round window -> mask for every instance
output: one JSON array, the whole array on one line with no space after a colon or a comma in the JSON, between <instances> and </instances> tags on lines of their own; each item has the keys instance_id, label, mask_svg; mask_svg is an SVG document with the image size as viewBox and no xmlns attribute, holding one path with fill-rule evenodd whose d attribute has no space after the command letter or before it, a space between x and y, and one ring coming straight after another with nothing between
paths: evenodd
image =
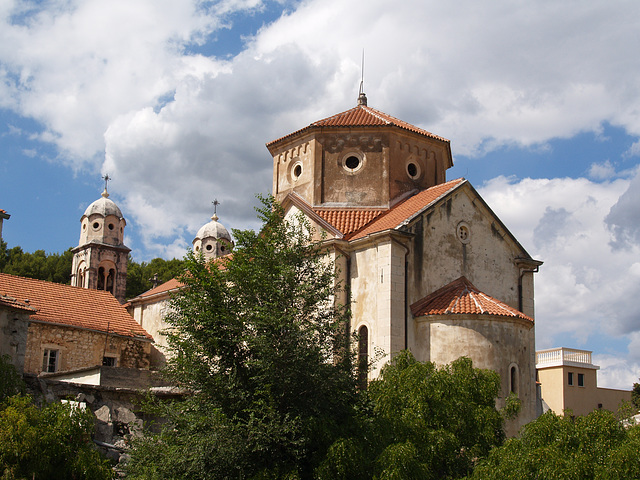
<instances>
[{"instance_id":1,"label":"round window","mask_svg":"<svg viewBox=\"0 0 640 480\"><path fill-rule=\"evenodd\" d=\"M114 228L114 224L111 223L109 224L108 225L109 230L113 230Z\"/></svg>"},{"instance_id":2,"label":"round window","mask_svg":"<svg viewBox=\"0 0 640 480\"><path fill-rule=\"evenodd\" d=\"M200 249L200 247L198 246L197 247L196 245L195 250L197 253Z\"/></svg>"},{"instance_id":3,"label":"round window","mask_svg":"<svg viewBox=\"0 0 640 480\"><path fill-rule=\"evenodd\" d=\"M302 166L299 164L298 164L294 167L293 171L293 175L295 179L299 178L301 176L302 172Z\"/></svg>"},{"instance_id":4,"label":"round window","mask_svg":"<svg viewBox=\"0 0 640 480\"><path fill-rule=\"evenodd\" d=\"M87 225L85 224L84 223L82 227L83 231L86 230Z\"/></svg>"},{"instance_id":5,"label":"round window","mask_svg":"<svg viewBox=\"0 0 640 480\"><path fill-rule=\"evenodd\" d=\"M208 244L210 245L206 245L206 247L205 247L207 251L211 251L213 247L211 246L213 245Z\"/></svg>"},{"instance_id":6,"label":"round window","mask_svg":"<svg viewBox=\"0 0 640 480\"><path fill-rule=\"evenodd\" d=\"M468 225L464 222L460 222L462 223L459 223L456 230L456 234L458 239L461 243L466 244L470 242L470 229Z\"/></svg>"},{"instance_id":7,"label":"round window","mask_svg":"<svg viewBox=\"0 0 640 480\"><path fill-rule=\"evenodd\" d=\"M342 165L345 170L350 173L355 173L363 167L365 159L361 154L357 153L347 153L343 158Z\"/></svg>"},{"instance_id":8,"label":"round window","mask_svg":"<svg viewBox=\"0 0 640 480\"><path fill-rule=\"evenodd\" d=\"M223 245L221 245L220 249L223 253L225 250L225 246Z\"/></svg>"},{"instance_id":9,"label":"round window","mask_svg":"<svg viewBox=\"0 0 640 480\"><path fill-rule=\"evenodd\" d=\"M94 222L92 226L94 230L95 230L99 229L100 225L99 222Z\"/></svg>"}]
</instances>

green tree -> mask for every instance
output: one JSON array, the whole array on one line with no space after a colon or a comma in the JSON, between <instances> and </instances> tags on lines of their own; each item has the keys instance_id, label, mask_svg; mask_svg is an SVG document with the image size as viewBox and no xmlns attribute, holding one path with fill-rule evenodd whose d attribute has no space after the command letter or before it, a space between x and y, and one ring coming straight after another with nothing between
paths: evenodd
<instances>
[{"instance_id":1,"label":"green tree","mask_svg":"<svg viewBox=\"0 0 640 480\"><path fill-rule=\"evenodd\" d=\"M49 404L40 409L34 405L29 396L13 396L4 403L0 412L0 473L2 480L41 479L105 480L115 478L110 465L92 445L91 437L94 427L94 419L93 414L58 403Z\"/></svg>"},{"instance_id":2,"label":"green tree","mask_svg":"<svg viewBox=\"0 0 640 480\"><path fill-rule=\"evenodd\" d=\"M157 279L159 283L163 283L173 278L179 277L183 273L184 267L184 261L179 259L165 260L157 257L149 262L136 263L130 255L128 259L126 298L132 298L141 294L153 287L153 279L157 274Z\"/></svg>"},{"instance_id":3,"label":"green tree","mask_svg":"<svg viewBox=\"0 0 640 480\"><path fill-rule=\"evenodd\" d=\"M355 381L344 335L347 311L332 302L336 289L334 266L323 257L318 245L312 242L313 232L301 216L291 221L285 219L282 207L269 196L258 211L263 224L261 231L234 231L236 246L232 257L209 263L191 253L186 258L186 273L181 280L186 286L172 299L172 312L165 318L172 326L168 339L175 354L169 362L169 375L193 392L185 401L159 407L158 413L168 419L160 434L143 439L134 449L128 471L130 478L161 479L196 478L202 479L283 478L312 478L314 469L324 456L327 449L349 424L356 398Z\"/></svg>"},{"instance_id":4,"label":"green tree","mask_svg":"<svg viewBox=\"0 0 640 480\"><path fill-rule=\"evenodd\" d=\"M474 470L472 478L491 480L530 479L562 480L567 479L587 480L592 479L602 480L609 479L640 479L640 425L625 429L613 413L603 410L596 410L588 415L573 419L570 415L559 416L550 411L527 425L519 437L510 439L504 445L493 450L489 456Z\"/></svg>"},{"instance_id":5,"label":"green tree","mask_svg":"<svg viewBox=\"0 0 640 480\"><path fill-rule=\"evenodd\" d=\"M21 377L11 362L11 358L7 355L0 356L0 403L6 398L19 393L24 393L25 387Z\"/></svg>"},{"instance_id":6,"label":"green tree","mask_svg":"<svg viewBox=\"0 0 640 480\"><path fill-rule=\"evenodd\" d=\"M631 400L636 409L640 410L640 383L634 383L632 391L632 398Z\"/></svg>"},{"instance_id":7,"label":"green tree","mask_svg":"<svg viewBox=\"0 0 640 480\"><path fill-rule=\"evenodd\" d=\"M18 246L8 249L7 245L4 241L0 241L0 272L25 277L49 281L57 283L69 284L71 279L71 271L73 255L70 248L61 254L54 253L50 254L46 254L44 250L37 250L32 253L26 253Z\"/></svg>"},{"instance_id":8,"label":"green tree","mask_svg":"<svg viewBox=\"0 0 640 480\"><path fill-rule=\"evenodd\" d=\"M495 400L500 388L499 377L495 372L473 368L471 360L463 357L447 366L438 369L433 363L420 363L406 350L384 367L378 380L372 381L369 386L370 405L360 416L360 424L351 437L341 439L335 443L318 471L319 479L431 479L460 478L470 473L476 460L486 456L492 447L499 445L504 439L502 414L495 409Z\"/></svg>"}]
</instances>

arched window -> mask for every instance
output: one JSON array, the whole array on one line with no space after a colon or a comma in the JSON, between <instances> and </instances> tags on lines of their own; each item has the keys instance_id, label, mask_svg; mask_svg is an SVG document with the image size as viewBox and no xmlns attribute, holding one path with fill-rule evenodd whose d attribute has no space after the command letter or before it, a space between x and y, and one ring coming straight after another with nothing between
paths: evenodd
<instances>
[{"instance_id":1,"label":"arched window","mask_svg":"<svg viewBox=\"0 0 640 480\"><path fill-rule=\"evenodd\" d=\"M97 289L100 290L104 290L105 288L105 271L104 267L99 267L98 272L97 285Z\"/></svg>"},{"instance_id":2,"label":"arched window","mask_svg":"<svg viewBox=\"0 0 640 480\"><path fill-rule=\"evenodd\" d=\"M106 280L106 290L111 293L114 294L115 274L115 269L110 269Z\"/></svg>"},{"instance_id":3,"label":"arched window","mask_svg":"<svg viewBox=\"0 0 640 480\"><path fill-rule=\"evenodd\" d=\"M517 396L518 392L518 368L516 364L511 364L509 368L509 378L510 392L516 394Z\"/></svg>"},{"instance_id":4,"label":"arched window","mask_svg":"<svg viewBox=\"0 0 640 480\"><path fill-rule=\"evenodd\" d=\"M358 380L358 384L361 389L366 389L367 385L368 363L368 328L363 325L358 331L358 363L357 368Z\"/></svg>"}]
</instances>

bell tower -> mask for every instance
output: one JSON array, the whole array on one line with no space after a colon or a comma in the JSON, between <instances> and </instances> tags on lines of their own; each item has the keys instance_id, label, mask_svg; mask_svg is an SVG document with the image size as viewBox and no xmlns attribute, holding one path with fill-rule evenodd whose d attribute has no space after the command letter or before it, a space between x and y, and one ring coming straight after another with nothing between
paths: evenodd
<instances>
[{"instance_id":1,"label":"bell tower","mask_svg":"<svg viewBox=\"0 0 640 480\"><path fill-rule=\"evenodd\" d=\"M234 245L231 237L228 231L222 224L218 222L219 218L217 215L217 206L221 203L216 200L213 201L214 209L214 213L210 221L199 229L192 243L194 253L198 254L202 253L206 261L215 259L226 255L230 253Z\"/></svg>"},{"instance_id":2,"label":"bell tower","mask_svg":"<svg viewBox=\"0 0 640 480\"><path fill-rule=\"evenodd\" d=\"M105 188L100 198L92 203L85 211L81 219L81 228L79 245L72 250L73 256L71 285L91 289L104 290L109 292L117 298L121 303L125 303L127 263L128 256L130 249L124 245L123 240L126 222L119 208L109 197L107 189L109 176L105 174Z\"/></svg>"}]
</instances>

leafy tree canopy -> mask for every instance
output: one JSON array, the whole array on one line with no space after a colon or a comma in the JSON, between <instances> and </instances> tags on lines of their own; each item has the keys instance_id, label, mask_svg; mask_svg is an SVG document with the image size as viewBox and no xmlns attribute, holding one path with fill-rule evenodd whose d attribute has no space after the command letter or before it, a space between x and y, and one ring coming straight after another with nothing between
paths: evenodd
<instances>
[{"instance_id":1,"label":"leafy tree canopy","mask_svg":"<svg viewBox=\"0 0 640 480\"><path fill-rule=\"evenodd\" d=\"M110 465L93 446L91 439L95 421L92 413L73 408L68 405L53 403L40 408L34 405L29 396L12 396L0 406L0 477L4 480L56 479L67 480L103 480L115 478Z\"/></svg>"},{"instance_id":2,"label":"leafy tree canopy","mask_svg":"<svg viewBox=\"0 0 640 480\"><path fill-rule=\"evenodd\" d=\"M179 259L165 260L157 257L149 262L136 263L129 255L127 270L127 277L126 298L130 299L141 294L154 287L154 279L157 278L157 283L161 284L173 278L179 277L183 273L184 267L184 261Z\"/></svg>"},{"instance_id":3,"label":"leafy tree canopy","mask_svg":"<svg viewBox=\"0 0 640 480\"><path fill-rule=\"evenodd\" d=\"M380 378L369 384L370 408L362 412L360 424L351 437L341 439L333 444L326 459L318 471L319 477L325 479L431 479L460 478L470 473L476 459L486 456L492 447L501 444L504 438L502 415L495 408L495 400L500 388L499 377L495 372L473 368L472 363L468 358L461 358L449 365L438 369L433 363L420 363L408 352L403 352L382 369Z\"/></svg>"},{"instance_id":4,"label":"leafy tree canopy","mask_svg":"<svg viewBox=\"0 0 640 480\"><path fill-rule=\"evenodd\" d=\"M70 248L61 254L56 253L46 254L44 250L37 250L32 253L23 252L22 248L18 246L9 249L5 241L0 241L0 272L25 277L49 281L57 283L70 284L71 267L73 255Z\"/></svg>"},{"instance_id":5,"label":"leafy tree canopy","mask_svg":"<svg viewBox=\"0 0 640 480\"><path fill-rule=\"evenodd\" d=\"M616 480L640 478L640 425L625 429L613 413L603 410L596 410L588 415L573 419L570 415L559 416L550 411L525 426L521 436L509 440L502 446L493 450L488 458L475 469L471 478L487 480L513 480L541 479L552 480L579 479Z\"/></svg>"},{"instance_id":6,"label":"leafy tree canopy","mask_svg":"<svg viewBox=\"0 0 640 480\"><path fill-rule=\"evenodd\" d=\"M9 397L19 393L24 393L25 386L20 375L11 362L10 356L6 355L2 355L0 358L0 402L4 401L8 397Z\"/></svg>"},{"instance_id":7,"label":"leafy tree canopy","mask_svg":"<svg viewBox=\"0 0 640 480\"><path fill-rule=\"evenodd\" d=\"M634 383L632 393L632 403L635 407L636 409L640 410L640 383Z\"/></svg>"},{"instance_id":8,"label":"leafy tree canopy","mask_svg":"<svg viewBox=\"0 0 640 480\"><path fill-rule=\"evenodd\" d=\"M336 289L334 267L312 241L312 232L302 217L286 220L282 207L271 197L261 199L264 205L258 211L263 224L261 232L234 231L236 246L231 257L210 263L191 253L186 258L186 273L181 280L187 286L172 299L172 312L166 318L172 327L168 338L175 355L169 360L169 375L193 392L185 401L160 407L160 413L168 420L160 434L145 439L134 449L128 473L131 478L160 479L197 478L201 479L284 478L310 478L331 443L343 433L351 418L356 395L355 381L344 335L347 311L332 301Z\"/></svg>"}]
</instances>

